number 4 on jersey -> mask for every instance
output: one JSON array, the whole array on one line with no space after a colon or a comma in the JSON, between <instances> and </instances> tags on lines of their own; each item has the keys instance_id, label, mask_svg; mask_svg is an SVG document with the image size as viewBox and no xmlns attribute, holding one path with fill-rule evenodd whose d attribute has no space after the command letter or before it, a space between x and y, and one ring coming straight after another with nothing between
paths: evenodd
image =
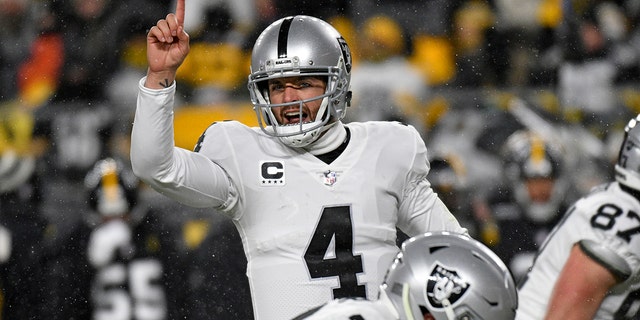
<instances>
[{"instance_id":1,"label":"number 4 on jersey","mask_svg":"<svg viewBox=\"0 0 640 320\"><path fill-rule=\"evenodd\" d=\"M304 256L305 261L309 272L312 278L338 277L341 287L333 289L333 294L334 298L352 297L361 297L366 298L366 290L365 285L358 285L357 274L363 272L362 259L360 255L354 255L353 250L353 235L351 214L349 206L324 207L321 216ZM335 255L328 258L326 254L332 241L334 239L335 247Z\"/></svg>"}]
</instances>

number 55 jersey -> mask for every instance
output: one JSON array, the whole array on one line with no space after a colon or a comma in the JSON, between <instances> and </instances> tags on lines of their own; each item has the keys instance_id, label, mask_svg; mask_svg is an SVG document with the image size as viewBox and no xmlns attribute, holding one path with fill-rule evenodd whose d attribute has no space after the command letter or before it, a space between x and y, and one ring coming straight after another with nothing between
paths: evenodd
<instances>
[{"instance_id":1,"label":"number 55 jersey","mask_svg":"<svg viewBox=\"0 0 640 320\"><path fill-rule=\"evenodd\" d=\"M625 280L614 286L602 302L594 318L599 319L637 319L640 313L640 200L628 192L622 190L619 183L612 182L594 188L589 195L580 199L572 206L547 239L541 248L530 271L522 283L519 292L519 308L516 319L542 319L548 307L554 284L569 256L569 252L574 244L583 241L597 244L608 250L589 250L589 256L614 273L626 263L631 270L622 276Z\"/></svg>"},{"instance_id":2,"label":"number 55 jersey","mask_svg":"<svg viewBox=\"0 0 640 320\"><path fill-rule=\"evenodd\" d=\"M89 289L90 315L87 319L136 320L136 319L165 320L176 317L180 306L176 305L178 292L184 293L186 287L182 287L183 279L180 266L169 264L169 260L179 260L174 249L177 235L170 233L169 229L161 225L161 221L149 211L140 221L132 222L133 218L127 220L118 218L99 224L91 229L85 244L87 261L85 267L90 277Z\"/></svg>"}]
</instances>

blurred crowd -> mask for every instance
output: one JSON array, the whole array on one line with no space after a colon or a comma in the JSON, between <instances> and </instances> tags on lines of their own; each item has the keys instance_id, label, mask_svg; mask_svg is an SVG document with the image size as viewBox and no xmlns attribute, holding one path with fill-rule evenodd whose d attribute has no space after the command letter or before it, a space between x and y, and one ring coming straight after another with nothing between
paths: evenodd
<instances>
[{"instance_id":1,"label":"blurred crowd","mask_svg":"<svg viewBox=\"0 0 640 320\"><path fill-rule=\"evenodd\" d=\"M178 90L175 120L177 145L190 149L211 121L234 118L252 126L255 122L246 87L251 47L262 28L284 15L307 14L327 20L344 35L355 57L352 78L353 100L346 121L395 120L411 124L423 134L431 156L430 182L471 235L484 242L504 259L517 279L528 267L537 248L569 204L609 178L626 122L640 111L640 0L324 0L290 2L283 0L189 0L186 7L185 27L191 38L191 53L178 71ZM171 0L0 0L0 261L0 319L86 319L90 313L97 319L205 319L245 318L251 310L244 270L245 256L232 222L215 213L186 208L133 181L135 201L126 200L126 213L117 213L127 227L106 225L114 216L95 205L95 190L109 186L108 177L88 185L88 176L108 158L128 168L129 137L139 81L146 73L146 31L175 7ZM137 280L119 284L118 267L135 274L134 254L123 254L129 246L161 261L162 282L168 306L145 300L147 311L133 318ZM91 257L90 247L111 234L120 253L113 257ZM104 293L102 287L130 293L128 299ZM102 312L117 310L116 305L128 310L117 317ZM135 207L139 215L134 219L126 218ZM148 223L152 231L135 231ZM124 169L115 175L124 182Z\"/></svg>"}]
</instances>

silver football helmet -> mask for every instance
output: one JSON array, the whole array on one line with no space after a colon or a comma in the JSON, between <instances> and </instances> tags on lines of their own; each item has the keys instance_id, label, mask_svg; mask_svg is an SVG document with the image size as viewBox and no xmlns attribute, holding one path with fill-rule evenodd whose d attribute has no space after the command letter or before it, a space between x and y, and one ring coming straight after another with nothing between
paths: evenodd
<instances>
[{"instance_id":1,"label":"silver football helmet","mask_svg":"<svg viewBox=\"0 0 640 320\"><path fill-rule=\"evenodd\" d=\"M620 148L618 160L615 166L615 177L618 182L631 188L636 190L640 190L640 127L638 124L640 121L640 114L635 118L630 120L625 128L625 132L624 139Z\"/></svg>"},{"instance_id":2,"label":"silver football helmet","mask_svg":"<svg viewBox=\"0 0 640 320\"><path fill-rule=\"evenodd\" d=\"M277 137L286 145L294 147L303 147L312 143L337 120L343 119L351 98L350 83L352 61L349 47L343 37L327 22L311 16L298 15L280 19L268 26L257 39L252 52L251 70L248 80L248 87L259 124L263 131L272 136ZM268 89L268 80L296 76L315 76L327 79L325 94L310 99L288 103L271 104ZM303 103L321 99L322 103L314 121L285 126L279 124L272 111L273 107L298 106L302 112Z\"/></svg>"},{"instance_id":3,"label":"silver football helmet","mask_svg":"<svg viewBox=\"0 0 640 320\"><path fill-rule=\"evenodd\" d=\"M479 242L465 235L446 232L433 232L410 238L403 243L402 248L389 270L381 287L380 298L390 301L398 313L400 319L423 319L423 315L430 315L437 320L463 320L483 319L490 320L513 319L518 301L515 283L509 270L496 254Z\"/></svg>"}]
</instances>

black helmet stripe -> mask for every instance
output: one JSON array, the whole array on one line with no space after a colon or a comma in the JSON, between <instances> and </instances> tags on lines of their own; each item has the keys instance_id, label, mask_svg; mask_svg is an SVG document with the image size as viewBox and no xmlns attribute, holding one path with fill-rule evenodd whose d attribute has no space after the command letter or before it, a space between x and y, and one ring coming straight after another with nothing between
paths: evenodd
<instances>
[{"instance_id":1,"label":"black helmet stripe","mask_svg":"<svg viewBox=\"0 0 640 320\"><path fill-rule=\"evenodd\" d=\"M279 30L278 43L278 58L283 58L287 57L287 48L288 36L292 21L293 21L293 17L289 17L284 19L281 25Z\"/></svg>"}]
</instances>

